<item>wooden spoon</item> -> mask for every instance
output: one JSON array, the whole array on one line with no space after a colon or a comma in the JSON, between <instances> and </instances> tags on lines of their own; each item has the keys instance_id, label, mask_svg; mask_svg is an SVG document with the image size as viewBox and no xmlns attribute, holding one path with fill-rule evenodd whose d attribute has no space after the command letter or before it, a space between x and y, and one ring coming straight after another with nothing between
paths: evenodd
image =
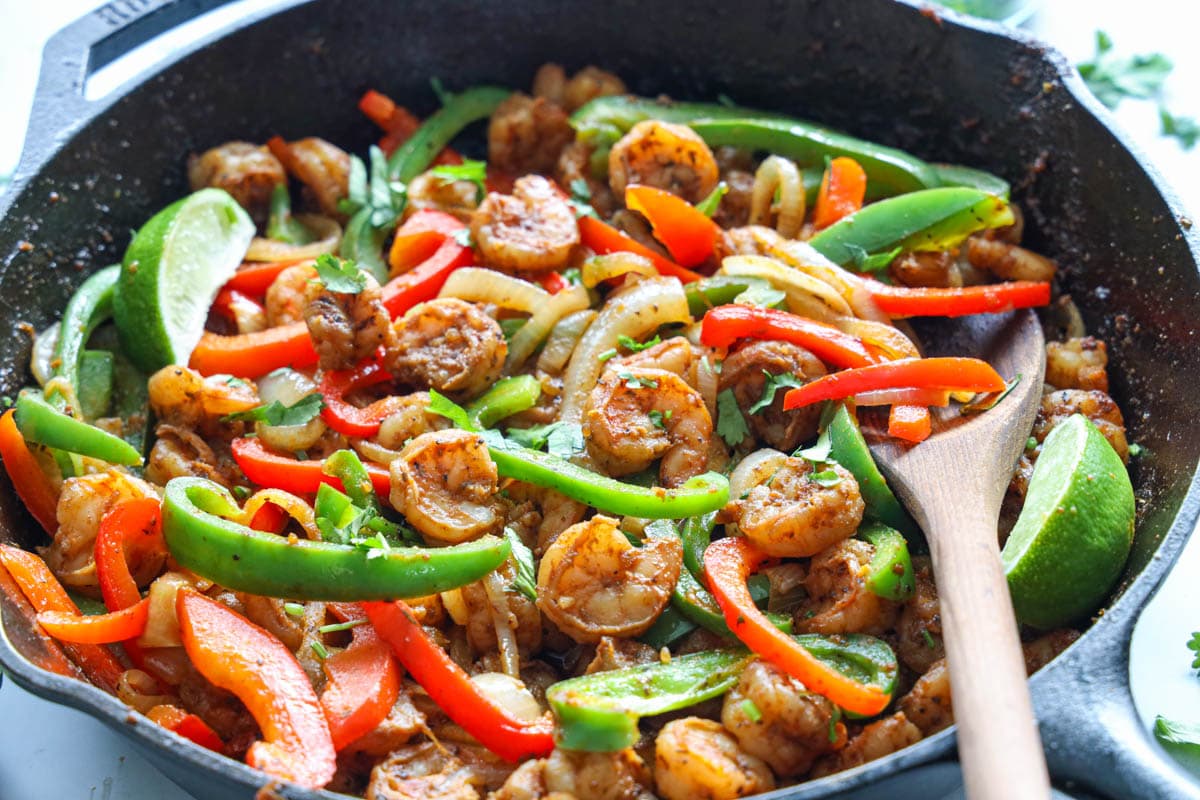
<instances>
[{"instance_id":1,"label":"wooden spoon","mask_svg":"<svg viewBox=\"0 0 1200 800\"><path fill-rule=\"evenodd\" d=\"M915 446L891 439L871 420L864 420L864 434L879 465L897 495L927 535L940 599L940 612L950 674L959 753L968 797L974 800L1037 800L1050 797L1049 779L1026 679L1026 673L1010 596L999 556L997 529L1000 506L1017 461L1027 441L1041 398L1046 361L1041 327L1032 311L942 321L921 331L932 355L976 356L990 362L1008 381L1020 374L1019 383L995 407L983 413L963 416L957 408L934 409L933 435Z\"/></svg>"}]
</instances>

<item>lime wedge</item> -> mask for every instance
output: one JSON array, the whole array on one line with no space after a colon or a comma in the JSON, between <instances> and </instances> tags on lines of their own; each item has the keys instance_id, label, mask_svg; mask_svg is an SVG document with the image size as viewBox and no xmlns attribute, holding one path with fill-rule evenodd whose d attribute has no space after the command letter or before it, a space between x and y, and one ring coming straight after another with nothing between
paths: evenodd
<instances>
[{"instance_id":1,"label":"lime wedge","mask_svg":"<svg viewBox=\"0 0 1200 800\"><path fill-rule=\"evenodd\" d=\"M186 364L204 329L209 308L220 287L229 279L239 265L256 230L249 216L227 192L210 187L197 192L165 208L149 220L134 237L125 254L113 301L114 318L123 351L142 371L151 372L170 364Z\"/></svg>"},{"instance_id":2,"label":"lime wedge","mask_svg":"<svg viewBox=\"0 0 1200 800\"><path fill-rule=\"evenodd\" d=\"M1025 505L1001 554L1018 621L1045 630L1077 621L1094 611L1111 591L1121 572L1131 548L1135 514L1133 491L1125 465L1102 434L1083 415L1075 414L1053 429L1046 439L1029 483Z\"/></svg>"}]
</instances>

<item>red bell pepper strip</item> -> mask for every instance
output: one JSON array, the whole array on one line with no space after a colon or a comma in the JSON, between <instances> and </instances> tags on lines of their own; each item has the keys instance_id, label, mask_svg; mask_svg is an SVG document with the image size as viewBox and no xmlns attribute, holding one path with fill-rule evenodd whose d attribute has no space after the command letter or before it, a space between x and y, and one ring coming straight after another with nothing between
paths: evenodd
<instances>
[{"instance_id":1,"label":"red bell pepper strip","mask_svg":"<svg viewBox=\"0 0 1200 800\"><path fill-rule=\"evenodd\" d=\"M224 336L205 331L191 355L189 365L204 375L225 374L248 378L254 378L281 367L306 367L315 364L318 359L305 322L299 321L252 333Z\"/></svg>"},{"instance_id":2,"label":"red bell pepper strip","mask_svg":"<svg viewBox=\"0 0 1200 800\"><path fill-rule=\"evenodd\" d=\"M625 202L628 208L642 214L649 221L656 239L664 245L678 264L684 267L693 267L702 263L711 256L719 228L710 218L683 199L669 192L650 186L633 184L626 187Z\"/></svg>"},{"instance_id":3,"label":"red bell pepper strip","mask_svg":"<svg viewBox=\"0 0 1200 800\"><path fill-rule=\"evenodd\" d=\"M396 602L365 602L361 604L377 633L392 649L395 656L436 703L451 719L499 757L514 763L527 758L547 756L554 749L553 722L547 715L531 722L515 719L490 699L448 655L443 649L428 637L406 603Z\"/></svg>"},{"instance_id":4,"label":"red bell pepper strip","mask_svg":"<svg viewBox=\"0 0 1200 800\"><path fill-rule=\"evenodd\" d=\"M865 171L854 159L847 157L833 158L824 173L815 205L813 223L816 230L821 230L862 208L867 186L867 177Z\"/></svg>"},{"instance_id":5,"label":"red bell pepper strip","mask_svg":"<svg viewBox=\"0 0 1200 800\"><path fill-rule=\"evenodd\" d=\"M139 637L145 630L149 615L149 599L143 599L123 610L98 615L85 615L63 611L45 611L37 613L37 621L49 634L60 641L84 644L111 644Z\"/></svg>"},{"instance_id":6,"label":"red bell pepper strip","mask_svg":"<svg viewBox=\"0 0 1200 800\"><path fill-rule=\"evenodd\" d=\"M353 629L351 646L327 658L322 664L327 680L325 689L320 698L330 729L335 749L339 751L377 727L387 717L399 696L402 674L387 643L382 640L370 625L359 625ZM341 622L366 621L365 613L355 604L331 603L327 607Z\"/></svg>"},{"instance_id":7,"label":"red bell pepper strip","mask_svg":"<svg viewBox=\"0 0 1200 800\"><path fill-rule=\"evenodd\" d=\"M790 390L785 397L784 408L788 410L805 406L824 400L839 400L864 392L887 389L912 388L935 388L979 392L999 391L1005 387L1004 379L986 362L978 359L942 357L938 358L904 359L847 370L822 376L799 388Z\"/></svg>"},{"instance_id":8,"label":"red bell pepper strip","mask_svg":"<svg viewBox=\"0 0 1200 800\"><path fill-rule=\"evenodd\" d=\"M893 437L914 443L922 442L930 436L932 429L932 422L930 413L927 407L919 405L901 405L893 405L889 413L888 434Z\"/></svg>"},{"instance_id":9,"label":"red bell pepper strip","mask_svg":"<svg viewBox=\"0 0 1200 800\"><path fill-rule=\"evenodd\" d=\"M250 746L245 758L249 765L308 788L322 788L336 773L336 753L322 708L309 679L295 657L279 639L217 601L190 590L181 590L175 599L184 648L196 669L210 682L238 696L258 724L264 738Z\"/></svg>"},{"instance_id":10,"label":"red bell pepper strip","mask_svg":"<svg viewBox=\"0 0 1200 800\"><path fill-rule=\"evenodd\" d=\"M701 344L712 347L727 347L738 339L745 338L788 341L808 349L825 363L841 368L866 366L878 362L861 339L819 322L781 310L729 303L712 309L704 315L701 331Z\"/></svg>"},{"instance_id":11,"label":"red bell pepper strip","mask_svg":"<svg viewBox=\"0 0 1200 800\"><path fill-rule=\"evenodd\" d=\"M286 511L273 503L267 502L261 506L250 521L249 528L259 531L278 534L284 530L290 517Z\"/></svg>"},{"instance_id":12,"label":"red bell pepper strip","mask_svg":"<svg viewBox=\"0 0 1200 800\"><path fill-rule=\"evenodd\" d=\"M232 454L237 464L251 481L261 486L280 489L299 495L315 493L321 483L325 483L343 491L341 481L322 472L324 462L319 460L308 460L302 461L268 451L257 438L237 438L231 444ZM386 498L390 491L390 478L387 468L367 461L364 465L371 478L374 490L379 497Z\"/></svg>"},{"instance_id":13,"label":"red bell pepper strip","mask_svg":"<svg viewBox=\"0 0 1200 800\"><path fill-rule=\"evenodd\" d=\"M776 628L765 614L756 607L746 581L758 568L773 560L742 537L728 537L709 544L704 553L704 566L710 588L731 631L752 651L803 683L808 689L824 696L843 709L867 716L872 716L882 711L890 700L890 695L880 687L856 682L816 658L790 636Z\"/></svg>"},{"instance_id":14,"label":"red bell pepper strip","mask_svg":"<svg viewBox=\"0 0 1200 800\"><path fill-rule=\"evenodd\" d=\"M223 742L211 727L196 715L170 704L163 704L151 708L145 715L152 721L184 737L201 746L219 753L223 752L224 748Z\"/></svg>"},{"instance_id":15,"label":"red bell pepper strip","mask_svg":"<svg viewBox=\"0 0 1200 800\"><path fill-rule=\"evenodd\" d=\"M679 278L685 284L701 279L701 275L668 259L651 249L643 245L616 228L596 218L586 216L579 218L578 223L582 243L599 255L603 255L615 252L630 252L645 257L651 261L660 274Z\"/></svg>"},{"instance_id":16,"label":"red bell pepper strip","mask_svg":"<svg viewBox=\"0 0 1200 800\"><path fill-rule=\"evenodd\" d=\"M1044 306L1050 302L1051 288L1048 282L1021 281L954 288L936 288L891 286L864 277L878 309L894 317L935 316L952 317L985 313L997 313L1015 309Z\"/></svg>"},{"instance_id":17,"label":"red bell pepper strip","mask_svg":"<svg viewBox=\"0 0 1200 800\"><path fill-rule=\"evenodd\" d=\"M423 209L416 212L397 229L389 253L389 264L394 273L403 273L429 259L446 240L467 227L463 222L448 213L432 209Z\"/></svg>"},{"instance_id":18,"label":"red bell pepper strip","mask_svg":"<svg viewBox=\"0 0 1200 800\"><path fill-rule=\"evenodd\" d=\"M392 318L400 316L417 304L435 298L452 271L460 267L472 265L475 260L473 249L460 245L453 237L444 240L431 257L410 270L392 279L382 287L382 301Z\"/></svg>"},{"instance_id":19,"label":"red bell pepper strip","mask_svg":"<svg viewBox=\"0 0 1200 800\"><path fill-rule=\"evenodd\" d=\"M559 272L551 271L540 274L537 279L542 288L551 294L556 294L570 286L569 281Z\"/></svg>"},{"instance_id":20,"label":"red bell pepper strip","mask_svg":"<svg viewBox=\"0 0 1200 800\"><path fill-rule=\"evenodd\" d=\"M356 407L343 398L349 392L390 380L391 376L379 361L373 359L352 370L340 370L325 372L319 390L325 404L321 414L327 425L343 435L357 437L370 437L377 433L383 420L397 411L403 402L403 398L392 396L382 398L365 407Z\"/></svg>"},{"instance_id":21,"label":"red bell pepper strip","mask_svg":"<svg viewBox=\"0 0 1200 800\"><path fill-rule=\"evenodd\" d=\"M7 571L36 612L55 611L79 614L79 610L45 563L38 556L12 546L0 544L0 563ZM62 647L93 683L112 694L116 694L119 681L125 669L109 649L101 645L64 642Z\"/></svg>"},{"instance_id":22,"label":"red bell pepper strip","mask_svg":"<svg viewBox=\"0 0 1200 800\"><path fill-rule=\"evenodd\" d=\"M368 90L359 101L359 109L374 123L385 131L385 135L379 142L379 147L389 157L395 149L409 139L421 125L420 120L403 106L398 106L388 97L374 90ZM458 164L463 162L461 156L451 148L445 147L434 160L434 164Z\"/></svg>"},{"instance_id":23,"label":"red bell pepper strip","mask_svg":"<svg viewBox=\"0 0 1200 800\"><path fill-rule=\"evenodd\" d=\"M49 535L53 535L58 528L56 512L58 498L49 480L30 451L14 420L14 411L10 409L0 417L0 458L18 497L30 513Z\"/></svg>"},{"instance_id":24,"label":"red bell pepper strip","mask_svg":"<svg viewBox=\"0 0 1200 800\"><path fill-rule=\"evenodd\" d=\"M226 286L219 291L212 304L211 310L231 322L237 323L239 318L239 311L243 314L263 314L263 305L250 296L237 289L231 289Z\"/></svg>"},{"instance_id":25,"label":"red bell pepper strip","mask_svg":"<svg viewBox=\"0 0 1200 800\"><path fill-rule=\"evenodd\" d=\"M303 263L309 259L299 259L286 261L268 262L244 262L222 288L256 297L263 296L281 272L289 267Z\"/></svg>"}]
</instances>

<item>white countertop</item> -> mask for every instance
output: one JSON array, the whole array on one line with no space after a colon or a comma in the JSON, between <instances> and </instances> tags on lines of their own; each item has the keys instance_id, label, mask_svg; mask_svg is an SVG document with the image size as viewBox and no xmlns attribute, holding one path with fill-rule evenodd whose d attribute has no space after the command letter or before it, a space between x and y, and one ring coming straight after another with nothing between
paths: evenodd
<instances>
[{"instance_id":1,"label":"white countertop","mask_svg":"<svg viewBox=\"0 0 1200 800\"><path fill-rule=\"evenodd\" d=\"M40 700L5 680L0 699L0 800L29 800L39 798L102 800L190 800L189 796L137 756L124 741L87 715ZM1063 51L1074 63L1092 57L1095 29L1106 29L1119 49L1128 53L1164 52L1177 65L1167 84L1168 104L1174 113L1200 117L1200 48L1196 47L1194 18L1177 13L1190 4L1169 0L1143 0L1137 4L1116 0L1047 0L1028 28ZM1200 680L1189 667L1190 655L1183 645L1200 623L1200 545L1191 542L1158 595L1147 608L1134 636L1131 672L1135 699L1148 728L1156 713L1166 713L1180 720L1200 722ZM12 171L24 136L24 121L32 98L42 44L56 30L98 5L95 0L56 0L40 3L0 0L0 15L10 36L0 53L0 107L10 108L5 125L0 125L0 175ZM1200 147L1185 153L1175 141L1158 136L1158 114L1153 103L1125 101L1116 114L1120 122L1174 186L1193 215L1200 212ZM219 15L274 5L272 0L241 0ZM154 62L153 45L133 63L142 68ZM1165 23L1173 16L1178 24Z\"/></svg>"}]
</instances>

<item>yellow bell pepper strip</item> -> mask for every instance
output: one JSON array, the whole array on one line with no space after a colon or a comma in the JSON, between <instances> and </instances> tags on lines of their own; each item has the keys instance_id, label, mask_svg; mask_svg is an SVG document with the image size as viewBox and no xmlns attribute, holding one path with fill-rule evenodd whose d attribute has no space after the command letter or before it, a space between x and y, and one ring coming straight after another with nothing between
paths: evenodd
<instances>
[{"instance_id":1,"label":"yellow bell pepper strip","mask_svg":"<svg viewBox=\"0 0 1200 800\"><path fill-rule=\"evenodd\" d=\"M163 533L169 553L181 566L228 588L263 595L303 600L352 601L416 597L457 588L482 578L503 563L510 554L509 542L492 536L445 548L390 547L382 542L382 537L372 537L354 546L260 533L230 520L240 512L232 496L222 486L203 478L179 477L167 483L163 503Z\"/></svg>"},{"instance_id":2,"label":"yellow bell pepper strip","mask_svg":"<svg viewBox=\"0 0 1200 800\"><path fill-rule=\"evenodd\" d=\"M58 498L49 480L30 451L14 420L15 412L10 409L0 416L0 459L22 504L47 533L53 535L59 526L56 514Z\"/></svg>"},{"instance_id":3,"label":"yellow bell pepper strip","mask_svg":"<svg viewBox=\"0 0 1200 800\"><path fill-rule=\"evenodd\" d=\"M824 696L846 710L869 716L879 713L887 706L891 696L883 686L862 683L846 676L825 664L792 638L774 627L764 613L756 608L747 586L748 577L771 559L742 537L730 537L716 541L706 550L704 561L710 588L731 630L744 644L761 657L803 683L808 689Z\"/></svg>"},{"instance_id":4,"label":"yellow bell pepper strip","mask_svg":"<svg viewBox=\"0 0 1200 800\"><path fill-rule=\"evenodd\" d=\"M451 719L492 752L510 762L546 756L554 749L553 723L547 716L530 721L516 719L484 693L438 644L430 639L407 605L397 602L365 602L361 605L379 636L390 646L394 655L435 702Z\"/></svg>"},{"instance_id":5,"label":"yellow bell pepper strip","mask_svg":"<svg viewBox=\"0 0 1200 800\"><path fill-rule=\"evenodd\" d=\"M754 656L739 648L703 652L676 657L665 663L653 663L581 676L556 683L547 689L546 697L557 720L556 743L564 749L597 752L617 751L634 745L639 740L638 721L641 717L661 714L688 707L723 694L735 685L741 672Z\"/></svg>"},{"instance_id":6,"label":"yellow bell pepper strip","mask_svg":"<svg viewBox=\"0 0 1200 800\"><path fill-rule=\"evenodd\" d=\"M141 465L143 461L141 454L125 440L55 409L37 390L26 389L21 392L15 406L15 423L27 440L35 442L67 452L76 453L120 465Z\"/></svg>"},{"instance_id":7,"label":"yellow bell pepper strip","mask_svg":"<svg viewBox=\"0 0 1200 800\"><path fill-rule=\"evenodd\" d=\"M186 588L177 594L176 605L183 645L193 665L209 682L238 696L258 724L264 738L251 745L246 755L246 763L271 775L316 790L326 785L336 773L336 754L326 719L312 685L296 658L279 639L222 604Z\"/></svg>"}]
</instances>

